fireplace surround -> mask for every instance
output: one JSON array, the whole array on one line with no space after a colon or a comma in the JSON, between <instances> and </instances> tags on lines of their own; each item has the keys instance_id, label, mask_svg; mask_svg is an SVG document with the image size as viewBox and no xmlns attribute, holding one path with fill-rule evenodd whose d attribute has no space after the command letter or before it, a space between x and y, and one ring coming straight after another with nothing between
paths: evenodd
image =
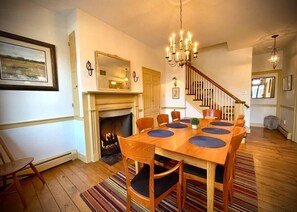
<instances>
[{"instance_id":1,"label":"fireplace surround","mask_svg":"<svg viewBox=\"0 0 297 212\"><path fill-rule=\"evenodd\" d=\"M88 163L97 161L101 158L100 137L100 128L99 117L106 116L116 116L123 113L125 111L132 113L132 134L136 134L136 121L138 117L138 98L139 92L133 92L111 91L89 91L83 93L84 122L85 134L85 143L86 153L84 161Z\"/></svg>"}]
</instances>

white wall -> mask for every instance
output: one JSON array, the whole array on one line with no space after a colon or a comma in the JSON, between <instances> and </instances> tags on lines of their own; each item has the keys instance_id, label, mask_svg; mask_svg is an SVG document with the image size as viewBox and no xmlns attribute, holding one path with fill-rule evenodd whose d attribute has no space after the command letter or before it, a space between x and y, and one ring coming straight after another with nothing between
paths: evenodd
<instances>
[{"instance_id":1,"label":"white wall","mask_svg":"<svg viewBox=\"0 0 297 212\"><path fill-rule=\"evenodd\" d=\"M36 120L49 119L58 117L73 116L69 57L67 27L64 17L60 16L29 1L14 0L6 1L2 0L0 10L0 30L56 45L56 53L59 83L59 91L12 91L0 90L0 123L2 124ZM16 157L27 156L33 156L38 160L70 150L77 148L74 139L74 130L72 121L65 121L52 124L45 124L0 131L1 135L8 139L8 146L16 148L12 151L17 154Z\"/></svg>"},{"instance_id":2,"label":"white wall","mask_svg":"<svg viewBox=\"0 0 297 212\"><path fill-rule=\"evenodd\" d=\"M294 127L294 113L295 115L295 119L297 118L296 114L296 106L297 102L295 105L296 99L296 87L297 65L297 37L291 42L290 42L284 50L283 69L283 77L290 75L292 75L293 76L292 81L292 90L290 91L282 91L281 95L280 122L283 127L289 131L289 132L294 133L293 138L296 138L297 128L296 124ZM286 123L283 123L285 119ZM296 139L293 140L297 141ZM297 119L296 121L297 124Z\"/></svg>"},{"instance_id":3,"label":"white wall","mask_svg":"<svg viewBox=\"0 0 297 212\"><path fill-rule=\"evenodd\" d=\"M80 10L76 10L78 27L77 34L79 49L79 54L80 67L77 69L80 70L82 90L85 91L97 90L97 80L96 73L89 77L84 64L89 60L95 67L95 56L94 52L97 50L103 52L119 56L128 60L131 62L131 74L135 70L140 79L136 82L132 81L132 91L142 92L142 67L146 67L164 73L164 65L163 58L160 58L155 51L142 43L120 31L93 17Z\"/></svg>"},{"instance_id":4,"label":"white wall","mask_svg":"<svg viewBox=\"0 0 297 212\"><path fill-rule=\"evenodd\" d=\"M231 51L228 50L227 44L221 44L212 47L200 49L197 59L192 60L192 64L202 72L212 79L241 100L246 102L247 105L250 105L251 87L251 80L252 58L252 48L247 48ZM250 122L250 111L248 108L246 111L246 125L249 126Z\"/></svg>"}]
</instances>

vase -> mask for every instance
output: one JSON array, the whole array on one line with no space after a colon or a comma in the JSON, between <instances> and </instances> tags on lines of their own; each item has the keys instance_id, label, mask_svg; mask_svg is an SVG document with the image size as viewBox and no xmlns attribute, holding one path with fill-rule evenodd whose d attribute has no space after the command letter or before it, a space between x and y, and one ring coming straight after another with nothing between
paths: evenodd
<instances>
[{"instance_id":1,"label":"vase","mask_svg":"<svg viewBox=\"0 0 297 212\"><path fill-rule=\"evenodd\" d=\"M192 125L192 129L197 129L198 127L198 125Z\"/></svg>"}]
</instances>

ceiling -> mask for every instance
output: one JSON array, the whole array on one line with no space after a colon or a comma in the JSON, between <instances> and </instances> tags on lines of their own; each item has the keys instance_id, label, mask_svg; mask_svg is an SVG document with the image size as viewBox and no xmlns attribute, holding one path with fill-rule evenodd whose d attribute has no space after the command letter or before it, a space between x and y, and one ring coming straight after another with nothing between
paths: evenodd
<instances>
[{"instance_id":1,"label":"ceiling","mask_svg":"<svg viewBox=\"0 0 297 212\"><path fill-rule=\"evenodd\" d=\"M277 39L277 46L279 50L283 49L289 42L297 36L297 0L183 0L183 25L184 31L190 30L193 35L193 41L198 41L200 48L211 46L222 43L227 43L230 50L234 50L249 47L253 47L254 54L266 53L271 51L268 47L272 48L273 42L272 35L277 34L281 35ZM72 9L78 8L110 25L153 48L164 51L169 42L169 37L173 32L177 33L179 30L180 17L179 12L179 0L30 0L40 5L63 15L67 15Z\"/></svg>"}]
</instances>

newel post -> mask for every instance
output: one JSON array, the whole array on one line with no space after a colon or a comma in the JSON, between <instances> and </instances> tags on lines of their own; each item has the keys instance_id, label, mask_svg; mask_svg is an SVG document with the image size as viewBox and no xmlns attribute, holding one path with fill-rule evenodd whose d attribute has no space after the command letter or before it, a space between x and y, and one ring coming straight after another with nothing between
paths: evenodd
<instances>
[{"instance_id":1,"label":"newel post","mask_svg":"<svg viewBox=\"0 0 297 212\"><path fill-rule=\"evenodd\" d=\"M244 109L245 105L245 102L235 102L234 115L234 120L232 121L236 121L236 120L238 116L238 115L243 114L245 114L245 107Z\"/></svg>"}]
</instances>

